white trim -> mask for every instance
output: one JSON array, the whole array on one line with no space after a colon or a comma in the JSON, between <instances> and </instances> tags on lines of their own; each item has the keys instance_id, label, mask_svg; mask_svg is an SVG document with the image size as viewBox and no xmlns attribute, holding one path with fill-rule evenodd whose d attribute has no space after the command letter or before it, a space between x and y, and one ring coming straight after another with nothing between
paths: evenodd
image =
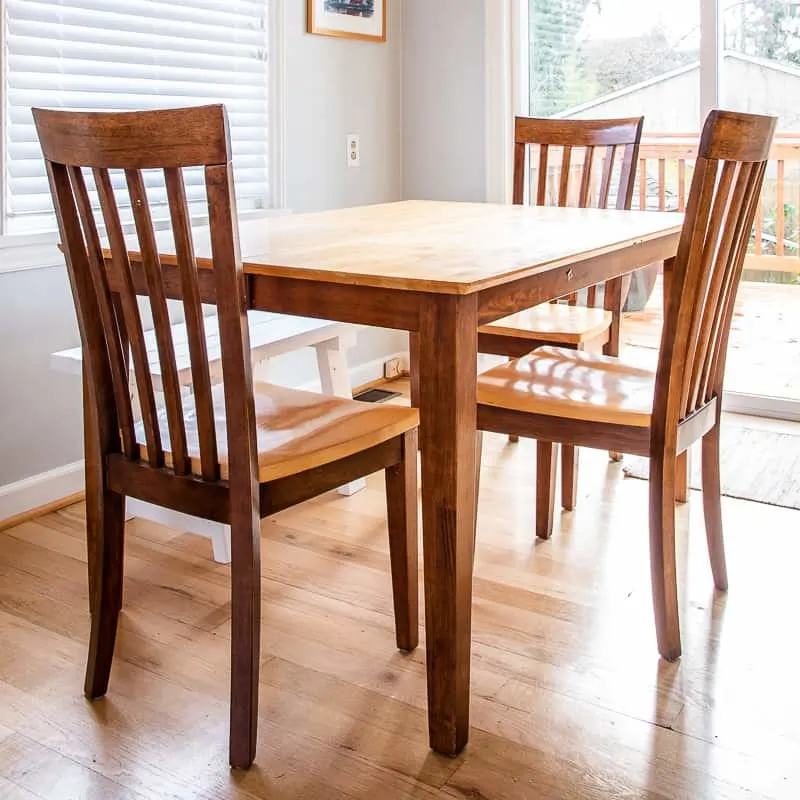
<instances>
[{"instance_id":1,"label":"white trim","mask_svg":"<svg viewBox=\"0 0 800 800\"><path fill-rule=\"evenodd\" d=\"M84 461L80 460L0 487L0 520L4 520L47 505L84 490Z\"/></svg>"},{"instance_id":2,"label":"white trim","mask_svg":"<svg viewBox=\"0 0 800 800\"><path fill-rule=\"evenodd\" d=\"M513 149L511 145L513 133L514 102L512 98L514 79L512 61L512 5L519 0L487 0L485 7L485 180L486 201L491 202L508 203L511 199Z\"/></svg>"},{"instance_id":3,"label":"white trim","mask_svg":"<svg viewBox=\"0 0 800 800\"><path fill-rule=\"evenodd\" d=\"M779 398L762 395L747 394L725 391L723 395L722 409L727 412L800 422L800 401L786 398Z\"/></svg>"},{"instance_id":4,"label":"white trim","mask_svg":"<svg viewBox=\"0 0 800 800\"><path fill-rule=\"evenodd\" d=\"M702 128L702 122L710 111L718 106L720 98L720 79L722 68L723 23L719 0L700 0L700 29L701 33L700 50L700 101L698 129Z\"/></svg>"},{"instance_id":5,"label":"white trim","mask_svg":"<svg viewBox=\"0 0 800 800\"><path fill-rule=\"evenodd\" d=\"M5 0L0 0L0 241L5 233L7 202L7 194L6 181L7 173L5 132L7 128L7 105L5 96L7 83L5 57Z\"/></svg>"},{"instance_id":6,"label":"white trim","mask_svg":"<svg viewBox=\"0 0 800 800\"><path fill-rule=\"evenodd\" d=\"M268 110L270 121L270 128L268 145L269 159L269 189L271 206L276 209L285 209L287 202L286 159L287 122L287 104L286 29L284 0L272 0L271 14L270 45L268 56L269 103Z\"/></svg>"},{"instance_id":7,"label":"white trim","mask_svg":"<svg viewBox=\"0 0 800 800\"><path fill-rule=\"evenodd\" d=\"M511 31L511 50L513 110L515 116L530 116L530 51L529 4L528 0L512 0Z\"/></svg>"}]
</instances>

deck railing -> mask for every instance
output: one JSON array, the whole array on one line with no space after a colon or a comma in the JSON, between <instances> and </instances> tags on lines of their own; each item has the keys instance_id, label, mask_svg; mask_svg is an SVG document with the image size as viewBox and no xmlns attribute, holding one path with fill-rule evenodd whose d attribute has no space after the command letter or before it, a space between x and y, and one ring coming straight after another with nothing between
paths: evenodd
<instances>
[{"instance_id":1,"label":"deck railing","mask_svg":"<svg viewBox=\"0 0 800 800\"><path fill-rule=\"evenodd\" d=\"M753 236L745 266L746 270L783 274L783 280L792 280L792 275L800 274L800 134L777 134L774 141L754 228ZM634 199L634 208L684 211L698 143L698 134L651 134L644 137L641 144L639 166L637 173L638 199ZM781 280L781 275L776 275L774 280Z\"/></svg>"}]
</instances>

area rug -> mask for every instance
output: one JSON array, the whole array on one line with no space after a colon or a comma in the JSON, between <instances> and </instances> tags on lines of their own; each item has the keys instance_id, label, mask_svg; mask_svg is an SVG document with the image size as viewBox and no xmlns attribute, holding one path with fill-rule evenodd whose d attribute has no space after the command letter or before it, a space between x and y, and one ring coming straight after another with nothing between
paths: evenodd
<instances>
[{"instance_id":1,"label":"area rug","mask_svg":"<svg viewBox=\"0 0 800 800\"><path fill-rule=\"evenodd\" d=\"M779 506L800 509L800 436L786 433L731 424L725 425L723 420L721 439L721 482L723 495ZM649 458L626 456L623 462L623 472L628 477L647 480L649 476ZM701 460L700 447L697 443L692 449L690 483L692 489L701 489Z\"/></svg>"}]
</instances>

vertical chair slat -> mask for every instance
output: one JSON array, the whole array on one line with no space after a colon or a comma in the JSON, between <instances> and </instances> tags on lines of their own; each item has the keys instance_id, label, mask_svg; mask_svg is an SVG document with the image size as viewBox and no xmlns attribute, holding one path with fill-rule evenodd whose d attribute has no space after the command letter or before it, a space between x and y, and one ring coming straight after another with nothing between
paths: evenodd
<instances>
[{"instance_id":1,"label":"vertical chair slat","mask_svg":"<svg viewBox=\"0 0 800 800\"><path fill-rule=\"evenodd\" d=\"M592 181L592 176L593 160L595 147L590 145L585 148L585 152L581 183L579 194L579 207L583 208L588 207L589 203L590 190Z\"/></svg>"},{"instance_id":2,"label":"vertical chair slat","mask_svg":"<svg viewBox=\"0 0 800 800\"><path fill-rule=\"evenodd\" d=\"M613 171L617 147L613 144L606 147L606 155L604 159L599 198L598 203L598 208L607 208L611 184L611 179Z\"/></svg>"},{"instance_id":3,"label":"vertical chair slat","mask_svg":"<svg viewBox=\"0 0 800 800\"><path fill-rule=\"evenodd\" d=\"M700 297L696 311L697 324L695 357L692 364L686 413L690 413L703 398L705 376L707 372L707 357L718 331L718 306L723 301L726 277L725 269L710 269L714 257L727 264L737 234L736 225L727 224L729 220L739 219L746 200L747 178L751 169L749 164L738 166L726 161L718 190L709 238L721 230L721 238L717 242L717 236L707 241L704 256L704 265L708 273L708 287ZM735 183L731 175L735 169L737 173ZM716 223L717 231L712 230Z\"/></svg>"},{"instance_id":4,"label":"vertical chair slat","mask_svg":"<svg viewBox=\"0 0 800 800\"><path fill-rule=\"evenodd\" d=\"M149 293L162 379L162 383L168 423L173 470L180 475L187 474L191 468L188 462L185 423L183 415L181 388L179 383L169 315L156 239L141 170L126 169L125 173L132 204L135 225L139 241L143 265Z\"/></svg>"},{"instance_id":5,"label":"vertical chair slat","mask_svg":"<svg viewBox=\"0 0 800 800\"><path fill-rule=\"evenodd\" d=\"M729 198L729 191L737 165L725 162L719 184L719 190L715 192L716 176L720 163L712 160L700 196L700 203L696 215L689 277L684 288L684 336L686 352L680 384L680 407L682 417L690 413L689 400L692 390L692 372L697 353L699 329L707 288L716 254L719 234Z\"/></svg>"},{"instance_id":6,"label":"vertical chair slat","mask_svg":"<svg viewBox=\"0 0 800 800\"><path fill-rule=\"evenodd\" d=\"M572 147L569 145L564 145L563 147L561 168L559 185L558 204L561 208L567 205L571 164Z\"/></svg>"},{"instance_id":7,"label":"vertical chair slat","mask_svg":"<svg viewBox=\"0 0 800 800\"><path fill-rule=\"evenodd\" d=\"M104 329L108 350L108 356L122 443L123 453L129 458L138 458L138 450L135 437L126 359L120 328L110 290L100 242L83 173L80 167L70 166L68 170L87 249L89 267L95 292L98 311Z\"/></svg>"},{"instance_id":8,"label":"vertical chair slat","mask_svg":"<svg viewBox=\"0 0 800 800\"><path fill-rule=\"evenodd\" d=\"M746 213L738 220L737 231L738 249L730 255L730 267L724 291L724 300L721 304L721 322L714 326L715 337L713 345L706 357L707 367L701 388L703 400L709 401L714 393L721 392L727 346L731 320L733 313L738 285L745 258L749 238L748 233L752 226L757 205L760 201L760 194L767 162L752 164L747 180L745 192L746 198Z\"/></svg>"},{"instance_id":9,"label":"vertical chair slat","mask_svg":"<svg viewBox=\"0 0 800 800\"><path fill-rule=\"evenodd\" d=\"M536 205L543 205L546 203L547 191L547 180L548 158L549 146L542 143L539 147L538 187L537 185Z\"/></svg>"},{"instance_id":10,"label":"vertical chair slat","mask_svg":"<svg viewBox=\"0 0 800 800\"><path fill-rule=\"evenodd\" d=\"M619 185L620 189L617 196L616 208L620 210L630 209L633 198L634 186L633 173L636 169L639 147L638 143L634 143L623 146L623 158L621 166Z\"/></svg>"},{"instance_id":11,"label":"vertical chair slat","mask_svg":"<svg viewBox=\"0 0 800 800\"><path fill-rule=\"evenodd\" d=\"M112 269L116 272L120 288L119 304L124 319L132 355L133 367L142 423L144 429L148 463L156 469L164 465L164 457L152 379L144 335L143 326L134 288L128 252L110 176L108 169L95 169L93 172L111 251Z\"/></svg>"},{"instance_id":12,"label":"vertical chair slat","mask_svg":"<svg viewBox=\"0 0 800 800\"><path fill-rule=\"evenodd\" d=\"M195 403L197 418L202 477L206 480L214 481L219 479L219 465L210 375L204 324L188 208L182 172L177 168L166 168L164 172L178 264L180 270Z\"/></svg>"},{"instance_id":13,"label":"vertical chair slat","mask_svg":"<svg viewBox=\"0 0 800 800\"><path fill-rule=\"evenodd\" d=\"M524 194L526 181L525 176L526 150L526 144L522 142L516 142L514 148L514 162L513 185L513 191L512 202L521 206L524 202Z\"/></svg>"}]
</instances>

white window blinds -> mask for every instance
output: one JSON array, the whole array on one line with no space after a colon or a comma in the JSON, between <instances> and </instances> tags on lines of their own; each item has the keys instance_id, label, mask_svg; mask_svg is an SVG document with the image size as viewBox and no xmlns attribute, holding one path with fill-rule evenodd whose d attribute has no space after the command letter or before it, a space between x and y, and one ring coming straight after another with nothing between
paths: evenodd
<instances>
[{"instance_id":1,"label":"white window blinds","mask_svg":"<svg viewBox=\"0 0 800 800\"><path fill-rule=\"evenodd\" d=\"M54 228L49 190L30 110L33 106L79 110L137 110L224 102L230 121L236 187L240 210L269 206L268 163L267 0L6 0L4 53L5 81L5 199L6 231L12 233L37 231ZM204 192L200 174L187 178L188 199L201 203Z\"/></svg>"}]
</instances>

